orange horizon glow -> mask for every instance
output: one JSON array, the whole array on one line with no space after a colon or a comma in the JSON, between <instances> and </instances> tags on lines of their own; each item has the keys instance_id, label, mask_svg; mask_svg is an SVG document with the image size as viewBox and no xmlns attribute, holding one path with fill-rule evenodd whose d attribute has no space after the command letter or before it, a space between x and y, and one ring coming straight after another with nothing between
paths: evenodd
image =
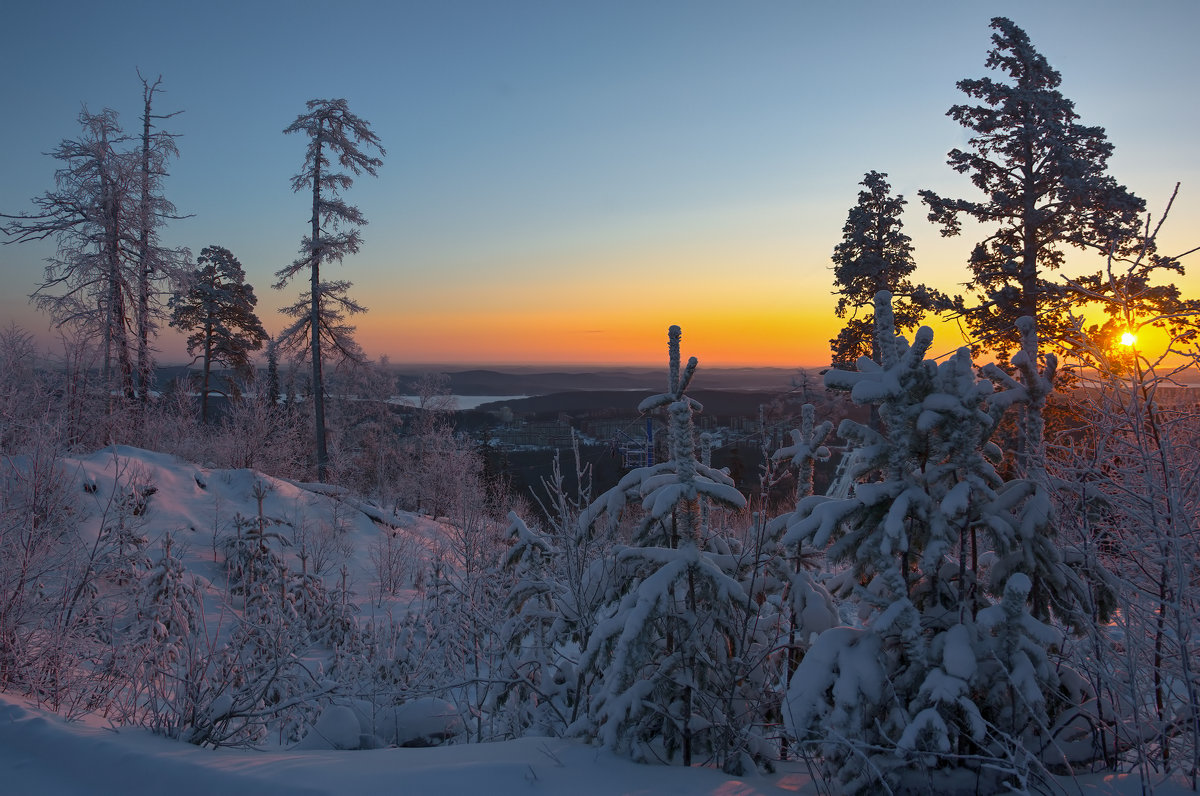
<instances>
[{"instance_id":1,"label":"orange horizon glow","mask_svg":"<svg viewBox=\"0 0 1200 796\"><path fill-rule=\"evenodd\" d=\"M653 312L614 311L601 316L555 311L524 315L506 312L458 313L436 317L413 315L376 318L376 323L360 325L356 337L372 359L384 355L393 363L412 364L546 366L648 367L661 366L667 362L667 328L673 324L682 327L682 357L695 356L702 367L826 368L831 363L830 342L844 324L831 310L810 309L791 312L698 310L684 311L671 318L661 308ZM925 322L934 329L935 341L932 357L942 357L965 344L956 325L931 317Z\"/></svg>"},{"instance_id":2,"label":"orange horizon glow","mask_svg":"<svg viewBox=\"0 0 1200 796\"><path fill-rule=\"evenodd\" d=\"M392 364L460 366L657 367L667 363L667 330L672 324L682 327L682 358L696 357L701 367L753 367L799 369L827 368L831 361L830 339L836 337L845 322L829 312L788 314L687 312L671 317L662 312L642 317L621 316L602 319L555 314L538 316L462 315L432 323L421 317L390 317L372 325L360 324L355 337L372 360L385 356ZM966 344L955 324L928 317L925 322L935 331L931 358L942 358Z\"/></svg>"},{"instance_id":3,"label":"orange horizon glow","mask_svg":"<svg viewBox=\"0 0 1200 796\"><path fill-rule=\"evenodd\" d=\"M811 315L797 316L681 313L673 319L660 312L653 316L612 315L601 318L574 317L556 313L542 316L462 315L433 324L419 317L394 317L359 329L358 339L368 354L384 353L393 361L417 363L485 362L524 365L656 366L666 362L667 328L677 324L683 329L682 356L694 356L704 365L719 367L808 367L829 365L829 331Z\"/></svg>"}]
</instances>

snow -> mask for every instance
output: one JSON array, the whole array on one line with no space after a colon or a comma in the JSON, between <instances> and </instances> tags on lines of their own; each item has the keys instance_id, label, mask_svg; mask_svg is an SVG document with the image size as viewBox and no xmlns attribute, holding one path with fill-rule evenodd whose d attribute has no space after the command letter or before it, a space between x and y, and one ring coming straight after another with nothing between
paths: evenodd
<instances>
[{"instance_id":1,"label":"snow","mask_svg":"<svg viewBox=\"0 0 1200 796\"><path fill-rule=\"evenodd\" d=\"M952 627L945 634L945 647L943 653L943 666L947 674L965 681L970 680L975 674L977 663L974 651L972 649L969 629L965 626L960 624Z\"/></svg>"},{"instance_id":2,"label":"snow","mask_svg":"<svg viewBox=\"0 0 1200 796\"><path fill-rule=\"evenodd\" d=\"M18 698L0 694L0 769L4 793L72 796L81 793L139 796L166 793L179 796L237 793L306 795L403 792L412 796L448 794L614 796L621 794L692 794L699 796L763 796L818 793L801 762L782 763L775 774L746 778L730 777L709 769L641 765L579 742L546 738L528 738L500 743L358 751L266 750L206 750L152 735L148 731L67 721L31 708ZM1080 777L1082 792L1102 796L1133 796L1142 792L1140 780L1130 775L1097 774ZM1192 792L1177 783L1155 784L1158 796L1181 796Z\"/></svg>"},{"instance_id":3,"label":"snow","mask_svg":"<svg viewBox=\"0 0 1200 796\"><path fill-rule=\"evenodd\" d=\"M615 796L619 794L710 794L714 796L763 796L788 793L816 793L800 763L784 764L777 774L749 779L734 778L709 769L641 765L579 742L548 738L527 738L501 743L359 751L269 750L207 750L164 739L139 729L114 729L64 721L56 716L44 714L7 695L0 695L0 769L6 793L70 796L81 793L138 795L169 793L180 796L220 793L298 794L403 793L418 796L422 794L571 794L575 796Z\"/></svg>"},{"instance_id":4,"label":"snow","mask_svg":"<svg viewBox=\"0 0 1200 796\"><path fill-rule=\"evenodd\" d=\"M330 705L324 709L312 729L301 743L306 748L354 749L360 747L362 731L359 720L353 709L344 705ZM316 747L319 742L322 747Z\"/></svg>"}]
</instances>

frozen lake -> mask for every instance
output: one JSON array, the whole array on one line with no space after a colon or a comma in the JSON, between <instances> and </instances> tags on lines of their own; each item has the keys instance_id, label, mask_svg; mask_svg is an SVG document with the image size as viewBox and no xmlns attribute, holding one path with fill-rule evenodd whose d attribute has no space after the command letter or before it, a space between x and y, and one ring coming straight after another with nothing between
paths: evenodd
<instances>
[{"instance_id":1,"label":"frozen lake","mask_svg":"<svg viewBox=\"0 0 1200 796\"><path fill-rule=\"evenodd\" d=\"M490 396L480 395L453 395L449 396L454 402L454 408L458 410L471 410L487 403L524 399L530 397L529 395L494 395ZM388 400L392 403L413 406L419 405L420 396L395 396Z\"/></svg>"}]
</instances>

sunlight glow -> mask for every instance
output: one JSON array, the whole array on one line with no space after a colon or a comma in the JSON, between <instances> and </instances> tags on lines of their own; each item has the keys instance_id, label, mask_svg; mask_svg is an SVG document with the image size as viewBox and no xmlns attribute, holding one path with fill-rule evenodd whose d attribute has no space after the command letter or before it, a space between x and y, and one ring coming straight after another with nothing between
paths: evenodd
<instances>
[{"instance_id":1,"label":"sunlight glow","mask_svg":"<svg viewBox=\"0 0 1200 796\"><path fill-rule=\"evenodd\" d=\"M1136 335L1129 331L1122 333L1120 340L1121 344L1125 346L1134 346L1137 340Z\"/></svg>"}]
</instances>

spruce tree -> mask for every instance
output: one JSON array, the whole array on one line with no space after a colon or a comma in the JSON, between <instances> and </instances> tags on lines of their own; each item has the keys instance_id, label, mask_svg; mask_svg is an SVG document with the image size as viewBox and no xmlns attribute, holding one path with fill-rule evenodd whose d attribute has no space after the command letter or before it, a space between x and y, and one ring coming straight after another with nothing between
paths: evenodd
<instances>
[{"instance_id":1,"label":"spruce tree","mask_svg":"<svg viewBox=\"0 0 1200 796\"><path fill-rule=\"evenodd\" d=\"M276 289L282 289L297 273L308 270L310 289L281 311L297 320L279 335L279 345L292 350L307 350L312 370L317 478L325 480L328 464L324 395L323 358L324 352L361 362L362 354L352 336L354 328L346 323L346 316L366 310L347 295L350 281L322 281L321 264L341 262L347 254L357 253L362 241L357 227L367 222L361 212L341 199L339 192L352 186L354 177L365 173L375 176L383 160L367 154L368 149L386 155L369 123L350 112L346 99L316 99L307 101L307 112L300 115L283 133L304 133L309 139L303 169L291 179L293 191L310 190L312 196L311 233L303 239L299 258L277 272ZM346 171L331 171L333 158Z\"/></svg>"},{"instance_id":2,"label":"spruce tree","mask_svg":"<svg viewBox=\"0 0 1200 796\"><path fill-rule=\"evenodd\" d=\"M1044 750L1057 702L1059 672L1046 664L1050 647L1060 645L1062 635L1042 622L1053 611L1062 616L1076 602L1080 584L1067 571L1049 533L1049 499L1037 480L1004 480L995 469L1001 453L990 438L1005 411L1028 398L1028 391L996 367L984 369L991 379L979 379L965 347L941 363L925 359L933 338L929 327L919 329L911 346L894 331L886 292L879 295L874 310L882 364L860 360L862 372L828 370L826 386L849 392L855 403L879 406L880 429L845 419L838 432L856 448L829 495L803 498L792 515L780 519L784 545L823 547L830 562L842 569L828 581L838 596L855 603L861 627L830 627L819 634L790 680L784 719L800 744L817 748L842 792L879 792L882 784L907 792L922 781L938 791L955 790L964 772L977 785L994 791L1027 778L1028 757Z\"/></svg>"},{"instance_id":3,"label":"spruce tree","mask_svg":"<svg viewBox=\"0 0 1200 796\"><path fill-rule=\"evenodd\" d=\"M632 471L585 510L579 519L581 535L591 534L604 518L615 525L627 503L640 502L642 513L629 545L617 545L605 591L611 595L581 657L580 668L598 681L590 696L589 722L578 722L572 731L599 738L609 747L640 760L682 764L711 760L731 771L753 766L748 756L760 751L751 735L763 717L752 714L754 702L739 691L749 681L742 666L750 636L745 631L758 608L740 582L739 560L706 521L706 503L742 508L746 503L726 473L703 464L696 455L693 413L700 405L684 393L698 364L694 357L681 369L678 326L669 330L670 367L667 392L644 400L638 408L644 412L665 407L669 418L671 459Z\"/></svg>"},{"instance_id":4,"label":"spruce tree","mask_svg":"<svg viewBox=\"0 0 1200 796\"><path fill-rule=\"evenodd\" d=\"M201 631L202 594L197 581L188 577L177 550L173 550L173 537L168 531L162 539L162 556L141 580L137 601L137 620L132 629L132 640L140 665L140 688L144 689L146 700L145 724L155 731L177 739L189 714L195 710L195 694L200 685L194 678L196 649Z\"/></svg>"},{"instance_id":5,"label":"spruce tree","mask_svg":"<svg viewBox=\"0 0 1200 796\"><path fill-rule=\"evenodd\" d=\"M850 209L843 231L843 240L835 248L833 254L837 318L851 317L837 337L830 340L834 367L851 368L860 356L867 356L878 363L880 355L875 342L873 317L870 310L875 294L884 289L894 295L893 308L896 328L902 332L915 328L931 306L931 294L923 287L916 287L907 279L915 269L910 237L902 232L903 225L900 217L906 202L902 195L893 195L885 173L869 171L860 184L867 189L859 192L857 204Z\"/></svg>"}]
</instances>

